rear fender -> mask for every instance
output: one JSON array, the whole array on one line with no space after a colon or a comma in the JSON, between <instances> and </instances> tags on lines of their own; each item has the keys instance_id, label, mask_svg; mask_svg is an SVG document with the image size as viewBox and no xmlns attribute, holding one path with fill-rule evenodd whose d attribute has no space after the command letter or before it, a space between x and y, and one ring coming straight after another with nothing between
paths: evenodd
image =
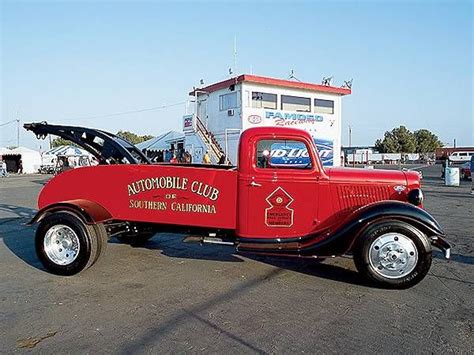
<instances>
[{"instance_id":1,"label":"rear fender","mask_svg":"<svg viewBox=\"0 0 474 355\"><path fill-rule=\"evenodd\" d=\"M48 214L61 211L66 211L71 212L77 215L87 224L95 224L104 222L112 219L112 215L102 206L98 203L82 199L78 199L74 200L70 200L52 204L41 209L28 224L29 225L39 222Z\"/></svg>"}]
</instances>

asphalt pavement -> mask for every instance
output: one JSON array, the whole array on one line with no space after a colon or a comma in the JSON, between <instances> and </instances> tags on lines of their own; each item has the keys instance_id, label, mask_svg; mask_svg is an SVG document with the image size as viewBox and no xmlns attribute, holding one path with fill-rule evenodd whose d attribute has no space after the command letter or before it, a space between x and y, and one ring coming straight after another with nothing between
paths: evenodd
<instances>
[{"instance_id":1,"label":"asphalt pavement","mask_svg":"<svg viewBox=\"0 0 474 355\"><path fill-rule=\"evenodd\" d=\"M167 234L157 235L143 247L134 247L111 240L103 258L90 269L74 277L59 277L44 271L34 252L34 229L24 225L36 211L36 198L47 177L39 175L29 176L12 176L0 180L0 354L30 351L45 353L202 353L296 353L471 353L474 348L473 323L474 247L473 196L469 194L471 184L464 181L460 187L444 187L439 176L440 166L422 167L426 209L441 223L454 247L451 261L445 261L440 253L435 253L431 272L421 283L407 290L384 290L365 284L359 277L349 256L327 260L321 264L301 260L235 255L231 247L182 243L179 235Z\"/></svg>"}]
</instances>

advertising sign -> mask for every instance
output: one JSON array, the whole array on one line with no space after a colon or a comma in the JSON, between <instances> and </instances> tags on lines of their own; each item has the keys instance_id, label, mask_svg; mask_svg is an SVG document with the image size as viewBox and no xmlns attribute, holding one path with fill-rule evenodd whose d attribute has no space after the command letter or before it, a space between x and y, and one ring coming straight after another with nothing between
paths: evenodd
<instances>
[{"instance_id":1,"label":"advertising sign","mask_svg":"<svg viewBox=\"0 0 474 355\"><path fill-rule=\"evenodd\" d=\"M248 108L244 115L245 119L243 122L244 129L252 127L263 126L271 126L286 127L302 129L308 132L313 138L322 162L323 166L336 166L340 164L340 141L341 137L340 114L336 113L332 114L321 114L309 112L297 112L289 111ZM289 147L280 147L279 150L283 149L287 151L287 155L283 157L282 152L272 153L272 163L274 159L276 164L296 164L304 165L309 162L307 154L302 154L292 153Z\"/></svg>"},{"instance_id":2,"label":"advertising sign","mask_svg":"<svg viewBox=\"0 0 474 355\"><path fill-rule=\"evenodd\" d=\"M323 166L333 166L334 164L334 144L332 140L328 140L324 139L314 138L314 141L318 151Z\"/></svg>"},{"instance_id":3,"label":"advertising sign","mask_svg":"<svg viewBox=\"0 0 474 355\"><path fill-rule=\"evenodd\" d=\"M187 115L183 116L183 132L195 131L194 130L194 115Z\"/></svg>"},{"instance_id":4,"label":"advertising sign","mask_svg":"<svg viewBox=\"0 0 474 355\"><path fill-rule=\"evenodd\" d=\"M270 160L271 166L286 166L291 165L294 167L300 167L302 168L307 167L310 162L309 154L306 148L303 144L294 142L296 143L275 143L271 145ZM333 166L334 160L333 145L333 141L329 140L315 138L314 141L318 151L323 166Z\"/></svg>"},{"instance_id":5,"label":"advertising sign","mask_svg":"<svg viewBox=\"0 0 474 355\"><path fill-rule=\"evenodd\" d=\"M288 166L305 168L310 165L310 160L308 152L304 144L297 142L292 142L282 143L278 142L272 144L270 154L270 162L271 166L280 167Z\"/></svg>"}]
</instances>

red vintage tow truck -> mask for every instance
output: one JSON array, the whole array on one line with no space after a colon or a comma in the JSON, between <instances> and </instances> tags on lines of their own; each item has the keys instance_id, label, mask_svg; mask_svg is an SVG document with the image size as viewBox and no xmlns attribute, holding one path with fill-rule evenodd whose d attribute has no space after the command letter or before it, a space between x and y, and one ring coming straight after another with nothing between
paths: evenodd
<instances>
[{"instance_id":1,"label":"red vintage tow truck","mask_svg":"<svg viewBox=\"0 0 474 355\"><path fill-rule=\"evenodd\" d=\"M223 166L152 164L140 150L128 142L108 132L88 128L52 125L43 122L24 125L41 138L54 134L77 143L95 156L101 165L67 171L51 179L41 191L38 201L39 211L30 223L39 222L36 233L36 248L39 258L47 270L60 275L73 275L92 266L104 251L109 237L114 236L137 243L145 241L158 232L171 231L198 235L202 243L231 244L239 252L318 259L352 253L357 270L369 280L383 287L404 288L417 284L427 274L432 262L432 246L440 248L449 259L450 246L444 239L444 233L433 217L424 210L419 176L416 172L343 168L323 168L312 138L307 132L290 128L262 127L245 130L241 135L238 166Z\"/></svg>"}]
</instances>

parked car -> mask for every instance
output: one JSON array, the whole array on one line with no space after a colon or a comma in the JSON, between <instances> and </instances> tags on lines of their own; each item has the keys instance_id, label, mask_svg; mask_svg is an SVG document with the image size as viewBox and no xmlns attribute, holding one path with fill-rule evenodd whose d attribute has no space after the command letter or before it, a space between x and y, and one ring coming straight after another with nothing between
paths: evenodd
<instances>
[{"instance_id":1,"label":"parked car","mask_svg":"<svg viewBox=\"0 0 474 355\"><path fill-rule=\"evenodd\" d=\"M79 127L55 126L44 123L24 125L38 136L53 134L72 140L94 154L103 165L69 170L51 179L41 192L38 201L39 211L30 223L39 222L36 234L36 249L40 260L49 271L62 275L73 275L93 265L105 249L109 237L114 235L145 241L156 233L168 231L198 235L201 243L234 245L236 252L311 259L322 259L350 253L359 272L367 279L381 286L391 288L405 288L415 285L427 275L432 261L432 247L438 247L449 259L450 245L444 239L445 234L434 218L423 209L423 194L420 188L420 177L417 172L407 171L323 167L312 137L306 131L284 127L261 127L244 130L240 138L238 166L194 164L153 165L135 146L108 132Z\"/></svg>"},{"instance_id":2,"label":"parked car","mask_svg":"<svg viewBox=\"0 0 474 355\"><path fill-rule=\"evenodd\" d=\"M453 152L453 153L449 155L449 161L455 164L463 163L466 162L470 162L471 156L473 156L474 154L474 152L462 151L456 151L458 152Z\"/></svg>"},{"instance_id":3,"label":"parked car","mask_svg":"<svg viewBox=\"0 0 474 355\"><path fill-rule=\"evenodd\" d=\"M460 171L461 175L461 177L467 180L470 179L472 179L471 170L471 162L467 162L463 164Z\"/></svg>"}]
</instances>

